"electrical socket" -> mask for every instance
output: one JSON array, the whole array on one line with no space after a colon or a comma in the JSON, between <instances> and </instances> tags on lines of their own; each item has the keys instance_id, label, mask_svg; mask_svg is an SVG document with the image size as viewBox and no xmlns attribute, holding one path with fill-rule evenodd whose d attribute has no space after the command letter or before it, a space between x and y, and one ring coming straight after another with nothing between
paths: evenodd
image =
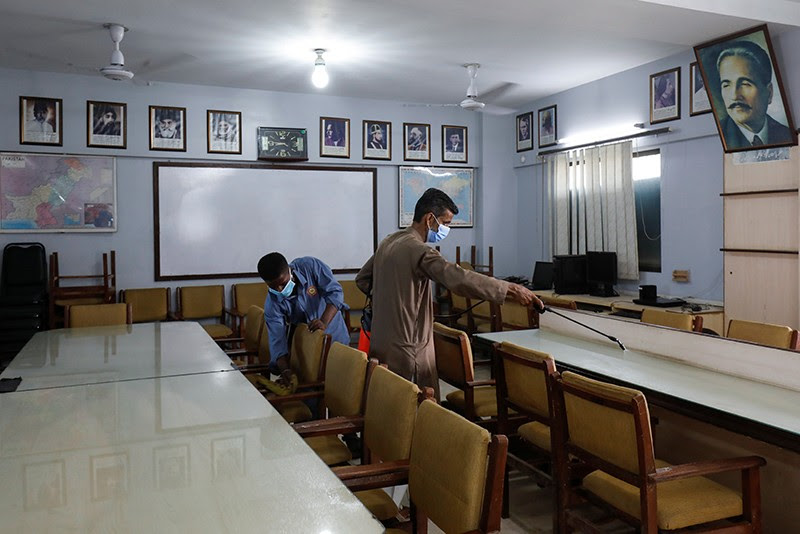
<instances>
[{"instance_id":1,"label":"electrical socket","mask_svg":"<svg viewBox=\"0 0 800 534\"><path fill-rule=\"evenodd\" d=\"M673 270L672 275L672 280L675 282L684 283L688 283L690 279L690 270Z\"/></svg>"}]
</instances>

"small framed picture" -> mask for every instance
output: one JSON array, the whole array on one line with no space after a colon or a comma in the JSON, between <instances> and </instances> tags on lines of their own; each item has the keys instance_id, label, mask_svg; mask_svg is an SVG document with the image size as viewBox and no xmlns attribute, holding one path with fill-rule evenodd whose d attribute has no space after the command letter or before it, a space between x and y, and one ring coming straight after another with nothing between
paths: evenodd
<instances>
[{"instance_id":1,"label":"small framed picture","mask_svg":"<svg viewBox=\"0 0 800 534\"><path fill-rule=\"evenodd\" d=\"M422 123L404 123L404 159L410 161L431 161L429 140L430 138L430 125Z\"/></svg>"},{"instance_id":2,"label":"small framed picture","mask_svg":"<svg viewBox=\"0 0 800 534\"><path fill-rule=\"evenodd\" d=\"M91 492L93 501L100 501L109 500L127 493L128 485L128 457L127 453L114 453L91 457Z\"/></svg>"},{"instance_id":3,"label":"small framed picture","mask_svg":"<svg viewBox=\"0 0 800 534\"><path fill-rule=\"evenodd\" d=\"M690 89L689 93L690 99L690 116L693 116L712 112L710 100L697 62L690 63Z\"/></svg>"},{"instance_id":4,"label":"small framed picture","mask_svg":"<svg viewBox=\"0 0 800 534\"><path fill-rule=\"evenodd\" d=\"M154 106L149 106L150 150L179 151L186 151L186 108L180 107Z\"/></svg>"},{"instance_id":5,"label":"small framed picture","mask_svg":"<svg viewBox=\"0 0 800 534\"><path fill-rule=\"evenodd\" d=\"M363 159L391 160L391 122L367 120L362 121L363 133Z\"/></svg>"},{"instance_id":6,"label":"small framed picture","mask_svg":"<svg viewBox=\"0 0 800 534\"><path fill-rule=\"evenodd\" d=\"M66 496L65 463L61 460L41 462L24 465L24 507L26 511L57 508L65 505L67 501Z\"/></svg>"},{"instance_id":7,"label":"small framed picture","mask_svg":"<svg viewBox=\"0 0 800 534\"><path fill-rule=\"evenodd\" d=\"M269 161L304 161L308 160L307 146L307 130L304 128L257 127L257 158Z\"/></svg>"},{"instance_id":8,"label":"small framed picture","mask_svg":"<svg viewBox=\"0 0 800 534\"><path fill-rule=\"evenodd\" d=\"M539 148L552 146L557 144L557 106L553 105L538 110L538 116Z\"/></svg>"},{"instance_id":9,"label":"small framed picture","mask_svg":"<svg viewBox=\"0 0 800 534\"><path fill-rule=\"evenodd\" d=\"M217 439L212 441L212 476L214 481L222 479L228 479L240 477L244 475L244 463L245 457L244 440L244 436L233 437Z\"/></svg>"},{"instance_id":10,"label":"small framed picture","mask_svg":"<svg viewBox=\"0 0 800 534\"><path fill-rule=\"evenodd\" d=\"M242 150L241 135L241 112L233 111L211 110L207 110L207 153L235 154L241 154Z\"/></svg>"},{"instance_id":11,"label":"small framed picture","mask_svg":"<svg viewBox=\"0 0 800 534\"><path fill-rule=\"evenodd\" d=\"M344 118L324 117L320 117L320 156L326 157L350 158L350 119Z\"/></svg>"},{"instance_id":12,"label":"small framed picture","mask_svg":"<svg viewBox=\"0 0 800 534\"><path fill-rule=\"evenodd\" d=\"M114 102L87 101L87 147L114 148L126 149L127 109L127 104Z\"/></svg>"},{"instance_id":13,"label":"small framed picture","mask_svg":"<svg viewBox=\"0 0 800 534\"><path fill-rule=\"evenodd\" d=\"M467 138L467 127L463 126L442 125L442 161L447 162L467 163L468 159Z\"/></svg>"},{"instance_id":14,"label":"small framed picture","mask_svg":"<svg viewBox=\"0 0 800 534\"><path fill-rule=\"evenodd\" d=\"M20 144L63 146L62 134L63 128L63 122L62 99L24 96L20 96Z\"/></svg>"},{"instance_id":15,"label":"small framed picture","mask_svg":"<svg viewBox=\"0 0 800 534\"><path fill-rule=\"evenodd\" d=\"M532 122L533 112L527 112L516 116L516 151L519 152L531 150L533 147Z\"/></svg>"},{"instance_id":16,"label":"small framed picture","mask_svg":"<svg viewBox=\"0 0 800 534\"><path fill-rule=\"evenodd\" d=\"M665 71L650 75L650 123L652 124L680 119L680 67L676 67Z\"/></svg>"},{"instance_id":17,"label":"small framed picture","mask_svg":"<svg viewBox=\"0 0 800 534\"><path fill-rule=\"evenodd\" d=\"M154 473L155 487L158 489L175 489L188 487L190 482L189 461L189 449L188 445L178 445L159 447L154 449Z\"/></svg>"}]
</instances>

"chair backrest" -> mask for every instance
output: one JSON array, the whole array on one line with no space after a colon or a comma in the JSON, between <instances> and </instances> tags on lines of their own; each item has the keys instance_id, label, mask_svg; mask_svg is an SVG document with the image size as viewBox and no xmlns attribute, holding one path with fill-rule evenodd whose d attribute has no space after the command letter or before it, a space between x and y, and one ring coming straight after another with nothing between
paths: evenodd
<instances>
[{"instance_id":1,"label":"chair backrest","mask_svg":"<svg viewBox=\"0 0 800 534\"><path fill-rule=\"evenodd\" d=\"M47 290L48 278L45 247L40 243L8 243L3 250L2 276L0 276L0 296L36 296Z\"/></svg>"},{"instance_id":2,"label":"chair backrest","mask_svg":"<svg viewBox=\"0 0 800 534\"><path fill-rule=\"evenodd\" d=\"M349 306L351 310L363 310L366 304L366 296L357 286L354 280L343 280L339 282L343 290L343 301Z\"/></svg>"},{"instance_id":3,"label":"chair backrest","mask_svg":"<svg viewBox=\"0 0 800 534\"><path fill-rule=\"evenodd\" d=\"M196 286L185 286L177 288L179 310L184 319L222 318L224 307L224 285L218 285Z\"/></svg>"},{"instance_id":4,"label":"chair backrest","mask_svg":"<svg viewBox=\"0 0 800 534\"><path fill-rule=\"evenodd\" d=\"M564 298L552 296L542 295L538 295L543 304L547 306L562 308L566 309L577 310L577 305L576 301Z\"/></svg>"},{"instance_id":5,"label":"chair backrest","mask_svg":"<svg viewBox=\"0 0 800 534\"><path fill-rule=\"evenodd\" d=\"M362 404L366 378L366 371L368 363L367 355L361 351L335 341L328 352L325 375L324 400L330 416L352 416L362 413Z\"/></svg>"},{"instance_id":6,"label":"chair backrest","mask_svg":"<svg viewBox=\"0 0 800 534\"><path fill-rule=\"evenodd\" d=\"M649 324L668 327L692 332L694 323L692 315L648 308L645 308L642 313L641 322Z\"/></svg>"},{"instance_id":7,"label":"chair backrest","mask_svg":"<svg viewBox=\"0 0 800 534\"><path fill-rule=\"evenodd\" d=\"M372 460L395 461L409 458L413 429L421 390L416 385L383 367L379 366L374 369L369 382L366 402L363 437L364 444Z\"/></svg>"},{"instance_id":8,"label":"chair backrest","mask_svg":"<svg viewBox=\"0 0 800 534\"><path fill-rule=\"evenodd\" d=\"M730 319L727 336L729 338L748 341L778 348L797 348L797 331L787 326L733 319Z\"/></svg>"},{"instance_id":9,"label":"chair backrest","mask_svg":"<svg viewBox=\"0 0 800 534\"><path fill-rule=\"evenodd\" d=\"M436 321L433 326L434 336L434 347L438 377L445 382L462 390L466 383L474 380L473 357L468 336L464 331L448 327Z\"/></svg>"},{"instance_id":10,"label":"chair backrest","mask_svg":"<svg viewBox=\"0 0 800 534\"><path fill-rule=\"evenodd\" d=\"M416 510L432 521L444 532L492 532L500 530L500 521L503 480L507 450L506 436L497 435L492 439L489 432L459 415L438 405L432 401L425 401L420 405L415 426L410 459L409 482L409 496Z\"/></svg>"},{"instance_id":11,"label":"chair backrest","mask_svg":"<svg viewBox=\"0 0 800 534\"><path fill-rule=\"evenodd\" d=\"M331 342L331 336L322 330L310 331L307 324L301 323L296 326L293 333L290 354L290 367L298 377L300 383L307 383L320 381L324 378L325 361Z\"/></svg>"},{"instance_id":12,"label":"chair backrest","mask_svg":"<svg viewBox=\"0 0 800 534\"><path fill-rule=\"evenodd\" d=\"M264 317L264 309L256 305L251 305L248 309L245 316L245 327L243 339L245 350L252 353L257 351L261 340L261 336L266 332Z\"/></svg>"},{"instance_id":13,"label":"chair backrest","mask_svg":"<svg viewBox=\"0 0 800 534\"><path fill-rule=\"evenodd\" d=\"M498 321L501 330L508 330L536 328L538 324L536 316L531 306L524 306L514 301L506 301L499 306L498 315Z\"/></svg>"},{"instance_id":14,"label":"chair backrest","mask_svg":"<svg viewBox=\"0 0 800 534\"><path fill-rule=\"evenodd\" d=\"M498 399L512 408L550 426L551 416L551 379L556 373L555 362L551 355L507 342L503 342L495 346L495 359L498 365L497 385L498 389Z\"/></svg>"},{"instance_id":15,"label":"chair backrest","mask_svg":"<svg viewBox=\"0 0 800 534\"><path fill-rule=\"evenodd\" d=\"M264 324L261 335L257 350L257 365L268 365L270 361L269 339L268 330Z\"/></svg>"},{"instance_id":16,"label":"chair backrest","mask_svg":"<svg viewBox=\"0 0 800 534\"><path fill-rule=\"evenodd\" d=\"M65 327L70 328L132 324L132 312L130 304L121 303L112 304L75 305L67 307L65 318Z\"/></svg>"},{"instance_id":17,"label":"chair backrest","mask_svg":"<svg viewBox=\"0 0 800 534\"><path fill-rule=\"evenodd\" d=\"M241 315L246 315L251 305L263 307L268 293L268 286L263 282L256 282L254 283L241 283L233 284L231 290L232 305L233 309Z\"/></svg>"},{"instance_id":18,"label":"chair backrest","mask_svg":"<svg viewBox=\"0 0 800 534\"><path fill-rule=\"evenodd\" d=\"M170 288L139 288L137 289L130 289L120 290L120 302L131 304L133 320L134 323L144 322L167 321L170 310Z\"/></svg>"}]
</instances>

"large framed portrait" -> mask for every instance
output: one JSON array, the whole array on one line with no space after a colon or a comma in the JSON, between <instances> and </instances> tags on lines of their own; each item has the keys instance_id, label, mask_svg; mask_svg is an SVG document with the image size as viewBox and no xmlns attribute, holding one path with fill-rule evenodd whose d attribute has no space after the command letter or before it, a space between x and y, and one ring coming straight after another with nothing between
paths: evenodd
<instances>
[{"instance_id":1,"label":"large framed portrait","mask_svg":"<svg viewBox=\"0 0 800 534\"><path fill-rule=\"evenodd\" d=\"M391 160L391 122L368 120L362 121L363 135L363 159Z\"/></svg>"},{"instance_id":2,"label":"large framed portrait","mask_svg":"<svg viewBox=\"0 0 800 534\"><path fill-rule=\"evenodd\" d=\"M408 161L430 161L431 157L430 148L430 124L420 123L404 123L403 127L404 141L404 159Z\"/></svg>"},{"instance_id":3,"label":"large framed portrait","mask_svg":"<svg viewBox=\"0 0 800 534\"><path fill-rule=\"evenodd\" d=\"M694 47L695 54L710 100L713 113L725 152L753 150L770 147L797 145L797 135L766 24L723 37Z\"/></svg>"},{"instance_id":4,"label":"large framed portrait","mask_svg":"<svg viewBox=\"0 0 800 534\"><path fill-rule=\"evenodd\" d=\"M156 106L149 106L150 150L179 151L186 151L186 108L182 107Z\"/></svg>"},{"instance_id":5,"label":"large framed portrait","mask_svg":"<svg viewBox=\"0 0 800 534\"><path fill-rule=\"evenodd\" d=\"M690 72L689 76L690 82L690 88L689 92L690 102L690 116L694 116L711 112L711 105L707 90L697 62L690 63Z\"/></svg>"},{"instance_id":6,"label":"large framed portrait","mask_svg":"<svg viewBox=\"0 0 800 534\"><path fill-rule=\"evenodd\" d=\"M126 148L127 112L127 104L115 102L87 101L87 147L112 148Z\"/></svg>"},{"instance_id":7,"label":"large framed portrait","mask_svg":"<svg viewBox=\"0 0 800 534\"><path fill-rule=\"evenodd\" d=\"M303 128L261 127L257 127L257 158L269 161L304 161L308 160L307 130Z\"/></svg>"},{"instance_id":8,"label":"large framed portrait","mask_svg":"<svg viewBox=\"0 0 800 534\"><path fill-rule=\"evenodd\" d=\"M20 138L20 144L63 146L63 120L62 99L24 96L20 96L20 120L19 124Z\"/></svg>"},{"instance_id":9,"label":"large framed portrait","mask_svg":"<svg viewBox=\"0 0 800 534\"><path fill-rule=\"evenodd\" d=\"M320 156L326 157L350 158L350 119L346 118L324 117L320 117Z\"/></svg>"},{"instance_id":10,"label":"large framed portrait","mask_svg":"<svg viewBox=\"0 0 800 534\"><path fill-rule=\"evenodd\" d=\"M242 154L241 141L241 112L235 111L211 110L207 110L207 153L234 154Z\"/></svg>"},{"instance_id":11,"label":"large framed portrait","mask_svg":"<svg viewBox=\"0 0 800 534\"><path fill-rule=\"evenodd\" d=\"M399 171L399 219L398 224L401 229L410 226L413 221L414 211L416 203L425 191L431 187L439 189L448 194L458 207L459 213L455 215L451 223L450 227L474 227L474 168L427 167L417 166L400 166Z\"/></svg>"},{"instance_id":12,"label":"large framed portrait","mask_svg":"<svg viewBox=\"0 0 800 534\"><path fill-rule=\"evenodd\" d=\"M539 139L538 144L539 148L552 146L557 144L557 106L553 105L538 110L538 127Z\"/></svg>"},{"instance_id":13,"label":"large framed portrait","mask_svg":"<svg viewBox=\"0 0 800 534\"><path fill-rule=\"evenodd\" d=\"M516 151L518 152L527 151L533 149L533 141L532 124L533 112L527 112L516 116L515 136L516 138Z\"/></svg>"},{"instance_id":14,"label":"large framed portrait","mask_svg":"<svg viewBox=\"0 0 800 534\"><path fill-rule=\"evenodd\" d=\"M468 128L464 126L442 125L442 161L447 162L467 163L468 159Z\"/></svg>"},{"instance_id":15,"label":"large framed portrait","mask_svg":"<svg viewBox=\"0 0 800 534\"><path fill-rule=\"evenodd\" d=\"M650 123L653 124L675 120L680 118L680 67L674 68L650 75Z\"/></svg>"}]
</instances>

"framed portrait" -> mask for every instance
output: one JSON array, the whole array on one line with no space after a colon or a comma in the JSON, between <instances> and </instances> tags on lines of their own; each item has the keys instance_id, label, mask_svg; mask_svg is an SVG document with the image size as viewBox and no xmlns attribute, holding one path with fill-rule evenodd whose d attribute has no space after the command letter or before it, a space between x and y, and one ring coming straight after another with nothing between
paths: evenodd
<instances>
[{"instance_id":1,"label":"framed portrait","mask_svg":"<svg viewBox=\"0 0 800 534\"><path fill-rule=\"evenodd\" d=\"M212 441L212 476L215 481L223 479L228 479L240 477L244 475L245 446L244 436L234 436L236 437L221 438Z\"/></svg>"},{"instance_id":2,"label":"framed portrait","mask_svg":"<svg viewBox=\"0 0 800 534\"><path fill-rule=\"evenodd\" d=\"M24 465L24 511L52 509L63 506L67 503L66 493L65 464L63 460L57 460L28 464Z\"/></svg>"},{"instance_id":3,"label":"framed portrait","mask_svg":"<svg viewBox=\"0 0 800 534\"><path fill-rule=\"evenodd\" d=\"M87 147L112 148L118 148L125 149L127 141L126 137L127 123L127 104L115 102L87 101Z\"/></svg>"},{"instance_id":4,"label":"framed portrait","mask_svg":"<svg viewBox=\"0 0 800 534\"><path fill-rule=\"evenodd\" d=\"M690 87L689 91L690 105L690 116L700 115L711 112L711 105L704 81L697 62L690 63Z\"/></svg>"},{"instance_id":5,"label":"framed portrait","mask_svg":"<svg viewBox=\"0 0 800 534\"><path fill-rule=\"evenodd\" d=\"M450 227L474 227L474 168L425 167L419 166L400 166L399 171L399 219L398 224L400 228L408 227L413 221L414 211L416 203L425 190L432 187L442 190L449 195L458 207L459 213L455 215L451 223Z\"/></svg>"},{"instance_id":6,"label":"framed portrait","mask_svg":"<svg viewBox=\"0 0 800 534\"><path fill-rule=\"evenodd\" d=\"M179 151L186 151L186 108L180 107L156 106L149 106L150 150Z\"/></svg>"},{"instance_id":7,"label":"framed portrait","mask_svg":"<svg viewBox=\"0 0 800 534\"><path fill-rule=\"evenodd\" d=\"M404 123L403 127L404 139L404 159L410 161L430 161L430 125L422 123Z\"/></svg>"},{"instance_id":8,"label":"framed portrait","mask_svg":"<svg viewBox=\"0 0 800 534\"><path fill-rule=\"evenodd\" d=\"M382 121L362 120L363 134L363 159L391 160L391 122Z\"/></svg>"},{"instance_id":9,"label":"framed portrait","mask_svg":"<svg viewBox=\"0 0 800 534\"><path fill-rule=\"evenodd\" d=\"M304 161L308 160L307 141L307 131L303 128L258 127L257 132L257 158L269 161Z\"/></svg>"},{"instance_id":10,"label":"framed portrait","mask_svg":"<svg viewBox=\"0 0 800 534\"><path fill-rule=\"evenodd\" d=\"M557 144L557 106L553 105L538 110L538 129L539 139L538 143L539 148L552 146Z\"/></svg>"},{"instance_id":11,"label":"framed portrait","mask_svg":"<svg viewBox=\"0 0 800 534\"><path fill-rule=\"evenodd\" d=\"M762 25L720 38L694 47L695 54L710 101L715 120L725 152L733 152L775 147L797 145L797 135L768 31L767 26Z\"/></svg>"},{"instance_id":12,"label":"framed portrait","mask_svg":"<svg viewBox=\"0 0 800 534\"><path fill-rule=\"evenodd\" d=\"M241 112L234 111L212 110L207 110L207 153L234 154L241 154L242 150L241 135Z\"/></svg>"},{"instance_id":13,"label":"framed portrait","mask_svg":"<svg viewBox=\"0 0 800 534\"><path fill-rule=\"evenodd\" d=\"M100 455L91 457L91 495L93 501L100 501L109 500L127 493L128 487L129 466L127 453L113 453L111 454Z\"/></svg>"},{"instance_id":14,"label":"framed portrait","mask_svg":"<svg viewBox=\"0 0 800 534\"><path fill-rule=\"evenodd\" d=\"M350 119L345 118L325 117L320 117L320 156L326 157L350 158Z\"/></svg>"},{"instance_id":15,"label":"framed portrait","mask_svg":"<svg viewBox=\"0 0 800 534\"><path fill-rule=\"evenodd\" d=\"M467 136L468 130L466 126L442 125L442 161L447 162L467 163L468 159L468 141Z\"/></svg>"},{"instance_id":16,"label":"framed portrait","mask_svg":"<svg viewBox=\"0 0 800 534\"><path fill-rule=\"evenodd\" d=\"M679 119L680 115L680 67L676 67L665 71L650 75L650 123L654 124Z\"/></svg>"},{"instance_id":17,"label":"framed portrait","mask_svg":"<svg viewBox=\"0 0 800 534\"><path fill-rule=\"evenodd\" d=\"M175 489L188 487L190 482L190 476L189 445L178 445L159 447L154 449L154 475L155 487L158 489Z\"/></svg>"},{"instance_id":18,"label":"framed portrait","mask_svg":"<svg viewBox=\"0 0 800 534\"><path fill-rule=\"evenodd\" d=\"M533 148L532 122L533 112L527 112L516 116L516 127L515 131L516 137L516 151L519 152L530 150Z\"/></svg>"},{"instance_id":19,"label":"framed portrait","mask_svg":"<svg viewBox=\"0 0 800 534\"><path fill-rule=\"evenodd\" d=\"M20 144L63 146L63 120L62 99L24 96L20 96L20 121L19 125L20 137Z\"/></svg>"}]
</instances>

